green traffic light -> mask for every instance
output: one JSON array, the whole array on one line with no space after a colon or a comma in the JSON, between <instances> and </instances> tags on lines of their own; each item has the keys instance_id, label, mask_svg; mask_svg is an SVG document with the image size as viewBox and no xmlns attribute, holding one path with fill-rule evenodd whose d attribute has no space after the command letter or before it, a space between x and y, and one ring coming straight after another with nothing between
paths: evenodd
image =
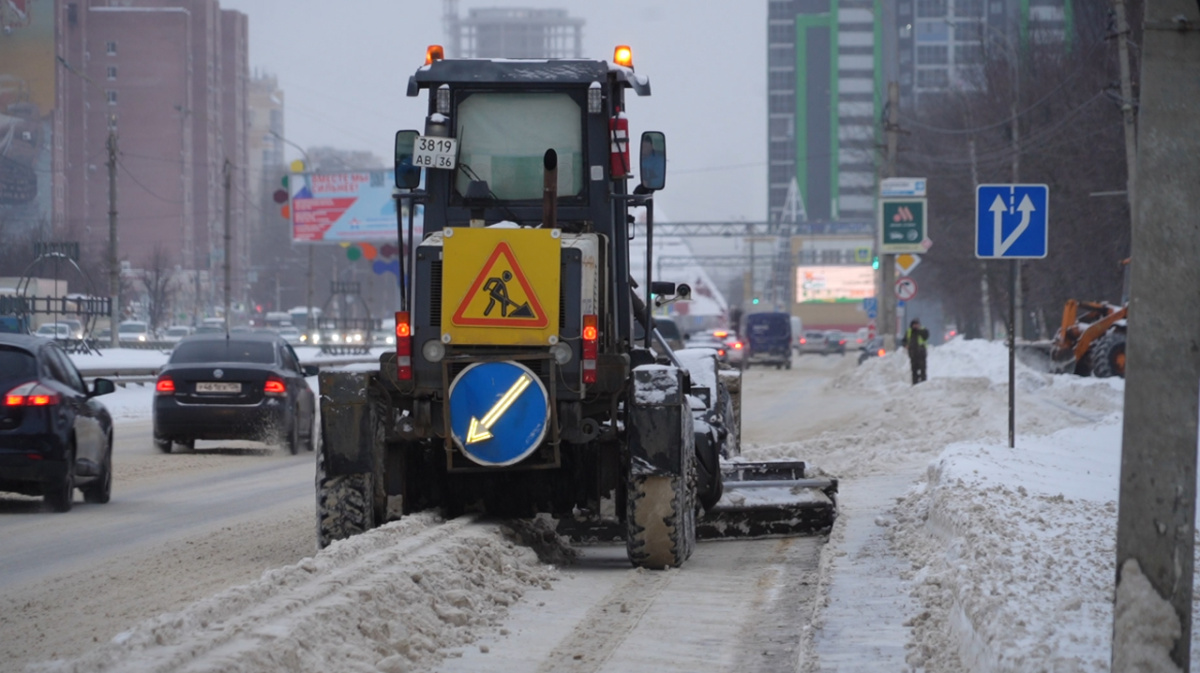
<instances>
[{"instance_id":1,"label":"green traffic light","mask_svg":"<svg viewBox=\"0 0 1200 673\"><path fill-rule=\"evenodd\" d=\"M282 176L281 183L282 187L286 189L288 186L289 180L289 176L286 174Z\"/></svg>"},{"instance_id":2,"label":"green traffic light","mask_svg":"<svg viewBox=\"0 0 1200 673\"><path fill-rule=\"evenodd\" d=\"M874 256L872 262L872 268L877 271L880 267L879 256Z\"/></svg>"},{"instance_id":3,"label":"green traffic light","mask_svg":"<svg viewBox=\"0 0 1200 673\"><path fill-rule=\"evenodd\" d=\"M760 302L759 298L756 297L752 299L752 304L754 305L758 305Z\"/></svg>"}]
</instances>

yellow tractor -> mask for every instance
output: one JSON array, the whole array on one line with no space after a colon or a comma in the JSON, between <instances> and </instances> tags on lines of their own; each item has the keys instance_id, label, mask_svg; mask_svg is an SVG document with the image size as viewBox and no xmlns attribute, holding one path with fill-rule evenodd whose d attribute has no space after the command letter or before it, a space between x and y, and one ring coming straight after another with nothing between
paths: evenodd
<instances>
[{"instance_id":1,"label":"yellow tractor","mask_svg":"<svg viewBox=\"0 0 1200 673\"><path fill-rule=\"evenodd\" d=\"M1114 376L1125 377L1125 357L1127 304L1119 306L1102 302L1081 302L1071 298L1065 303L1061 327L1055 334L1051 350L1052 369L1057 373L1072 372L1081 376L1109 377Z\"/></svg>"}]
</instances>

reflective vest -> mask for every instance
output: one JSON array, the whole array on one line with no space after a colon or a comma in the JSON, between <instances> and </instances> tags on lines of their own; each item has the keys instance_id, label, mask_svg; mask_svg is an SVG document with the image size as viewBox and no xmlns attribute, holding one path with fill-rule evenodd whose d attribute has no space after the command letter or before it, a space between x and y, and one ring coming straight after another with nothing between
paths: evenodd
<instances>
[{"instance_id":1,"label":"reflective vest","mask_svg":"<svg viewBox=\"0 0 1200 673\"><path fill-rule=\"evenodd\" d=\"M914 342L914 329L910 326L907 331L906 338L906 342L910 350L915 347L923 350L926 348L927 338L922 334L917 334Z\"/></svg>"}]
</instances>

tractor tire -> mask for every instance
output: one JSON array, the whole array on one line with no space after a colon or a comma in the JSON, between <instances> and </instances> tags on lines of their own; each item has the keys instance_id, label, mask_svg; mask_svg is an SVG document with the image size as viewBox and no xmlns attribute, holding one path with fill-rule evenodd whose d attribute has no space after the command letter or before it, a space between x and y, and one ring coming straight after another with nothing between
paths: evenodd
<instances>
[{"instance_id":1,"label":"tractor tire","mask_svg":"<svg viewBox=\"0 0 1200 673\"><path fill-rule=\"evenodd\" d=\"M707 433L697 433L695 442L697 471L697 499L705 511L711 511L720 500L723 494L723 483L720 468L719 447L711 440L716 438Z\"/></svg>"},{"instance_id":2,"label":"tractor tire","mask_svg":"<svg viewBox=\"0 0 1200 673\"><path fill-rule=\"evenodd\" d=\"M664 569L668 567L680 567L690 556L695 544L695 516L694 491L685 477L674 475L632 475L629 481L627 497L627 550L630 561L636 567L651 569Z\"/></svg>"},{"instance_id":3,"label":"tractor tire","mask_svg":"<svg viewBox=\"0 0 1200 673\"><path fill-rule=\"evenodd\" d=\"M375 526L374 489L372 474L354 474L325 477L322 457L318 455L316 480L317 532L318 549L324 548L333 542L366 532Z\"/></svg>"},{"instance_id":4,"label":"tractor tire","mask_svg":"<svg viewBox=\"0 0 1200 673\"><path fill-rule=\"evenodd\" d=\"M1115 376L1125 378L1125 356L1126 336L1124 332L1110 331L1098 340L1091 350L1092 375L1096 377L1103 378Z\"/></svg>"}]
</instances>

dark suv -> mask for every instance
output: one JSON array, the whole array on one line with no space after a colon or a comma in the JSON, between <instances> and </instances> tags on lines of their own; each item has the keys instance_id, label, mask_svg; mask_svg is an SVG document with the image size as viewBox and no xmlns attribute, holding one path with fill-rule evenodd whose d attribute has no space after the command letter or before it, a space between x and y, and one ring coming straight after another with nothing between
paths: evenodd
<instances>
[{"instance_id":1,"label":"dark suv","mask_svg":"<svg viewBox=\"0 0 1200 673\"><path fill-rule=\"evenodd\" d=\"M791 315L781 312L749 314L745 320L745 338L747 348L745 358L745 367L757 364L775 365L777 369L792 367L792 349Z\"/></svg>"},{"instance_id":2,"label":"dark suv","mask_svg":"<svg viewBox=\"0 0 1200 673\"><path fill-rule=\"evenodd\" d=\"M74 365L60 346L50 340L24 335L0 334L0 389L4 394L0 415L0 490L29 495L41 495L53 510L63 512L71 510L77 486L88 503L107 503L111 495L112 473L112 420L106 408L93 398L112 392L115 384L106 379L96 379L90 391Z\"/></svg>"}]
</instances>

